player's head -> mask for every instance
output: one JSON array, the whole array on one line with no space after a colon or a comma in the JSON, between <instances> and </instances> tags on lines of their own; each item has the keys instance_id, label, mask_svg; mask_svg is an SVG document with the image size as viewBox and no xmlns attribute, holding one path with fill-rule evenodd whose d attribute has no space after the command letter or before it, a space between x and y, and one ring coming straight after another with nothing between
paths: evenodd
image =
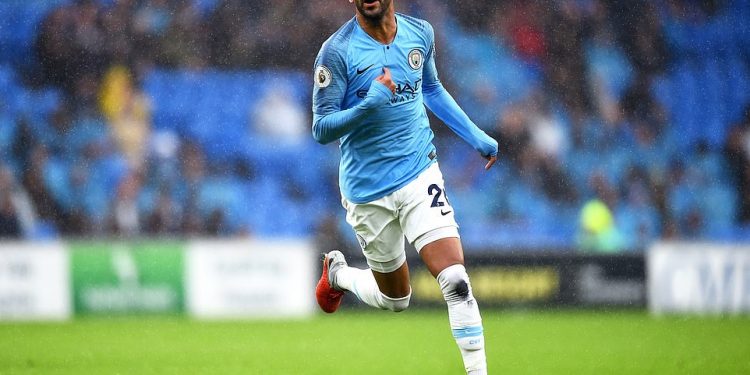
<instances>
[{"instance_id":1,"label":"player's head","mask_svg":"<svg viewBox=\"0 0 750 375\"><path fill-rule=\"evenodd\" d=\"M365 17L369 21L379 23L383 18L386 14L389 9L392 5L392 0L348 0L351 2L355 3L356 8L358 13Z\"/></svg>"}]
</instances>

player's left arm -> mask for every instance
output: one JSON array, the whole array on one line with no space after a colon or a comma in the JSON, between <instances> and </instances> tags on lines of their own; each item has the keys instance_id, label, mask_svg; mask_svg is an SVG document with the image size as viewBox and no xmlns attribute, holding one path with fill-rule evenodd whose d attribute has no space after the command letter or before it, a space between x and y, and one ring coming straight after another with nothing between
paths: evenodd
<instances>
[{"instance_id":1,"label":"player's left arm","mask_svg":"<svg viewBox=\"0 0 750 375\"><path fill-rule=\"evenodd\" d=\"M498 152L498 143L477 126L472 121L443 86L438 77L435 62L434 32L431 26L426 23L428 37L431 42L423 67L423 96L425 105L456 134L468 143L484 157L488 160L485 169L489 169L496 161Z\"/></svg>"}]
</instances>

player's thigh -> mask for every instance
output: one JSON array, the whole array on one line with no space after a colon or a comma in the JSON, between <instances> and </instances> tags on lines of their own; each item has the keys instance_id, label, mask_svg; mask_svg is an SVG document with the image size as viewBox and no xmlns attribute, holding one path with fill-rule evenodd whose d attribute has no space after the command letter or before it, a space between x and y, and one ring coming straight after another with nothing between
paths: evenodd
<instances>
[{"instance_id":1,"label":"player's thigh","mask_svg":"<svg viewBox=\"0 0 750 375\"><path fill-rule=\"evenodd\" d=\"M402 203L400 213L400 220L407 239L414 245L430 271L434 276L448 266L463 263L463 253L460 242L454 209L447 196L443 177L436 162L431 166L401 192Z\"/></svg>"},{"instance_id":2,"label":"player's thigh","mask_svg":"<svg viewBox=\"0 0 750 375\"><path fill-rule=\"evenodd\" d=\"M347 221L353 228L364 255L378 285L379 290L386 295L393 298L405 297L411 292L408 268L406 261L404 241L404 234L398 219L395 206L390 196L365 204L357 204L350 202L344 198L341 203L347 211Z\"/></svg>"},{"instance_id":3,"label":"player's thigh","mask_svg":"<svg viewBox=\"0 0 750 375\"><path fill-rule=\"evenodd\" d=\"M442 238L459 237L454 210L447 197L443 178L437 163L434 163L413 181L397 192L399 205L399 219L407 240L414 245L418 252L424 245Z\"/></svg>"},{"instance_id":4,"label":"player's thigh","mask_svg":"<svg viewBox=\"0 0 750 375\"><path fill-rule=\"evenodd\" d=\"M358 241L370 267L373 271L385 274L393 272L400 268L405 262L404 233L399 223L394 204L386 197L375 201L362 204L356 204L343 198L342 203L347 212L346 220L354 230Z\"/></svg>"}]
</instances>

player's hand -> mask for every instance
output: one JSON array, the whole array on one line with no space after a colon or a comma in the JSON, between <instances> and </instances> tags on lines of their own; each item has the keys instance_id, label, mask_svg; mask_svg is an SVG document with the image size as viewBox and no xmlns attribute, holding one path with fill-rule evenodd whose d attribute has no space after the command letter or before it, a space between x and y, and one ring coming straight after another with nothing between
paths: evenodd
<instances>
[{"instance_id":1,"label":"player's hand","mask_svg":"<svg viewBox=\"0 0 750 375\"><path fill-rule=\"evenodd\" d=\"M384 85L394 94L395 94L396 89L396 85L393 83L391 75L389 68L385 67L383 69L383 74L379 76L374 80Z\"/></svg>"},{"instance_id":2,"label":"player's hand","mask_svg":"<svg viewBox=\"0 0 750 375\"><path fill-rule=\"evenodd\" d=\"M495 163L497 160L497 156L485 156L485 159L489 160L485 166L485 170L489 170Z\"/></svg>"}]
</instances>

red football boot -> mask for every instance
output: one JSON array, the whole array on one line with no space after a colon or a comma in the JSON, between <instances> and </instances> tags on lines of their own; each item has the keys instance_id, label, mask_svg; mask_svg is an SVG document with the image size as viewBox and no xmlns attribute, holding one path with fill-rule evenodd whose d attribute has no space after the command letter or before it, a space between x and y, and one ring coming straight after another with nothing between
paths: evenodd
<instances>
[{"instance_id":1,"label":"red football boot","mask_svg":"<svg viewBox=\"0 0 750 375\"><path fill-rule=\"evenodd\" d=\"M316 291L316 298L319 305L322 310L327 313L332 313L336 311L340 305L345 292L338 290L332 286L332 282L329 279L329 271L334 268L337 270L342 266L346 266L346 262L341 252L334 250L324 256L322 274L317 284Z\"/></svg>"}]
</instances>

